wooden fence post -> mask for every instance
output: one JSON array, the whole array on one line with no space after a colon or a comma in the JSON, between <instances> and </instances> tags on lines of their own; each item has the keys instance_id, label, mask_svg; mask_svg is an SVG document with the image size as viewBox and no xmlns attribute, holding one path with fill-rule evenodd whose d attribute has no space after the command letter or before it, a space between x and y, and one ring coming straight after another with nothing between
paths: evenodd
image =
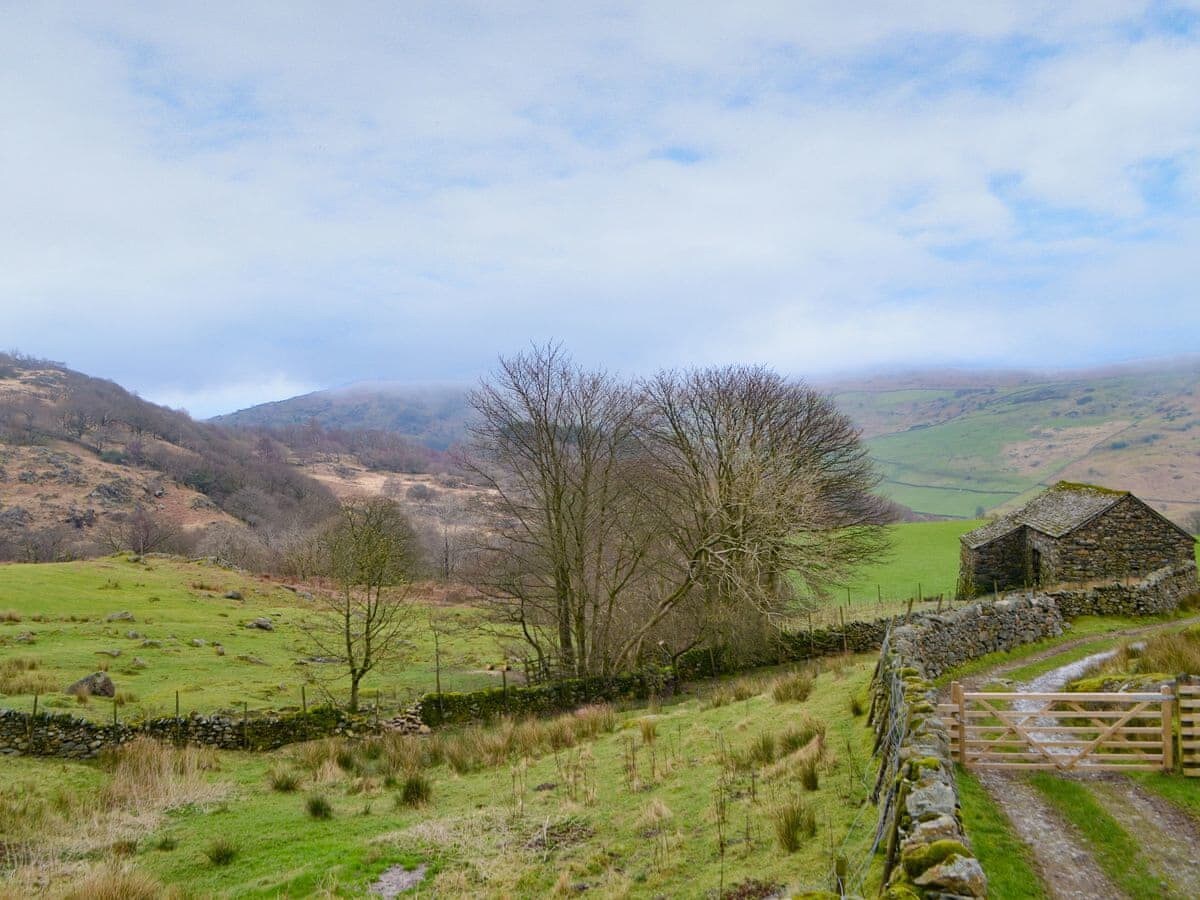
<instances>
[{"instance_id":1,"label":"wooden fence post","mask_svg":"<svg viewBox=\"0 0 1200 900\"><path fill-rule=\"evenodd\" d=\"M1172 772L1174 768L1174 731L1173 727L1175 715L1174 685L1162 685L1161 692L1163 696L1162 705L1163 767L1164 772Z\"/></svg>"},{"instance_id":2,"label":"wooden fence post","mask_svg":"<svg viewBox=\"0 0 1200 900\"><path fill-rule=\"evenodd\" d=\"M951 701L957 708L956 717L958 721L957 727L958 739L958 751L959 763L966 768L967 762L967 743L965 694L961 683L956 681L951 684Z\"/></svg>"}]
</instances>

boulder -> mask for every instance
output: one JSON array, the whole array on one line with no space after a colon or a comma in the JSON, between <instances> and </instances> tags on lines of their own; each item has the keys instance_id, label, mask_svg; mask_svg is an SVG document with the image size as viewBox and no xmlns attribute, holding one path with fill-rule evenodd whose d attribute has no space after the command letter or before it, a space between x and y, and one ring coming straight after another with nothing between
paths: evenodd
<instances>
[{"instance_id":1,"label":"boulder","mask_svg":"<svg viewBox=\"0 0 1200 900\"><path fill-rule=\"evenodd\" d=\"M259 617L248 622L245 627L267 631L273 631L274 627L272 622L269 618L263 617Z\"/></svg>"},{"instance_id":2,"label":"boulder","mask_svg":"<svg viewBox=\"0 0 1200 900\"><path fill-rule=\"evenodd\" d=\"M115 685L107 673L103 672L96 672L90 675L80 679L66 688L65 693L75 695L86 694L92 696L106 697L110 698L115 696Z\"/></svg>"},{"instance_id":3,"label":"boulder","mask_svg":"<svg viewBox=\"0 0 1200 900\"><path fill-rule=\"evenodd\" d=\"M135 621L135 618L131 612L127 611L120 611L108 615L106 619L108 622L127 621Z\"/></svg>"},{"instance_id":4,"label":"boulder","mask_svg":"<svg viewBox=\"0 0 1200 900\"><path fill-rule=\"evenodd\" d=\"M235 590L231 590L224 593L223 597L226 599L238 600L242 600L243 596L242 592Z\"/></svg>"}]
</instances>

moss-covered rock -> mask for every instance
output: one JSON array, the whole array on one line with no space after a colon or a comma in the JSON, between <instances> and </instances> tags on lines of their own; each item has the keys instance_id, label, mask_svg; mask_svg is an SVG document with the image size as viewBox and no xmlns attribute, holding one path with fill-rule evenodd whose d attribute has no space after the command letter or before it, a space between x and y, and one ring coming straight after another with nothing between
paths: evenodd
<instances>
[{"instance_id":1,"label":"moss-covered rock","mask_svg":"<svg viewBox=\"0 0 1200 900\"><path fill-rule=\"evenodd\" d=\"M944 862L952 856L972 857L971 853L961 842L954 840L940 840L930 843L904 848L901 853L901 864L909 877L914 878L931 868Z\"/></svg>"}]
</instances>

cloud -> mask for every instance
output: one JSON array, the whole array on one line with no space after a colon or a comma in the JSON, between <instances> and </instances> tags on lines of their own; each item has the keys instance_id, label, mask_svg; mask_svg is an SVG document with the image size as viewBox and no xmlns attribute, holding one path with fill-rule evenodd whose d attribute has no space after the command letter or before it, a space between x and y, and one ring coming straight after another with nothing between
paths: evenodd
<instances>
[{"instance_id":1,"label":"cloud","mask_svg":"<svg viewBox=\"0 0 1200 900\"><path fill-rule=\"evenodd\" d=\"M0 100L10 126L0 147L0 297L9 345L64 360L196 412L218 411L313 386L370 378L428 381L469 379L530 339L560 338L582 358L629 370L722 360L763 361L809 376L856 364L1088 362L1193 350L1200 312L1192 297L1200 176L1200 18L1195 4L1077 2L947 5L933 0L855 8L842 3L674 4L464 5L326 4L32 6L9 9L0 36Z\"/></svg>"}]
</instances>

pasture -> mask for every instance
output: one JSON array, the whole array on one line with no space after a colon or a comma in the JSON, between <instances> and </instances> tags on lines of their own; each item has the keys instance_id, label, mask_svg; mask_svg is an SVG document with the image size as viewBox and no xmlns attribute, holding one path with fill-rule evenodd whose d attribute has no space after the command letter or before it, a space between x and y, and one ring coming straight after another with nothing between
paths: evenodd
<instances>
[{"instance_id":1,"label":"pasture","mask_svg":"<svg viewBox=\"0 0 1200 900\"><path fill-rule=\"evenodd\" d=\"M149 885L145 897L172 886L195 896L363 896L381 874L396 867L423 867L421 892L441 896L554 896L583 892L596 897L705 897L723 888L751 898L779 888L830 888L840 858L864 885L873 875L867 855L876 817L866 797L872 780L870 736L863 712L873 656L828 660L821 670L776 671L718 683L674 702L622 711L600 706L556 719L442 731L431 738L389 736L368 742L318 741L266 755L203 751L191 761L132 766L22 759L7 760L0 815L27 864L9 875L16 891L40 877L77 885L90 878ZM152 772L166 769L175 786L168 792Z\"/></svg>"},{"instance_id":2,"label":"pasture","mask_svg":"<svg viewBox=\"0 0 1200 900\"><path fill-rule=\"evenodd\" d=\"M75 679L105 669L116 684L119 717L174 715L176 690L182 712L300 707L302 684L308 704L323 702L327 689L340 701L347 688L339 664L317 661L300 625L313 606L304 596L304 585L293 591L276 582L208 563L153 556L139 561L119 556L104 559L57 564L0 564L0 646L4 657L32 664L0 680L0 705L28 708L34 693L42 694L41 705L111 720L114 702L97 697L82 705L61 691ZM501 649L494 638L479 630L479 612L466 605L431 602L415 590L408 647L403 665L371 674L364 683L364 699L372 702L377 690L385 707L435 689L435 664L429 614L441 620L442 689L468 690L491 686L499 678L487 670L501 661ZM246 626L257 619L270 620L272 631Z\"/></svg>"}]
</instances>

